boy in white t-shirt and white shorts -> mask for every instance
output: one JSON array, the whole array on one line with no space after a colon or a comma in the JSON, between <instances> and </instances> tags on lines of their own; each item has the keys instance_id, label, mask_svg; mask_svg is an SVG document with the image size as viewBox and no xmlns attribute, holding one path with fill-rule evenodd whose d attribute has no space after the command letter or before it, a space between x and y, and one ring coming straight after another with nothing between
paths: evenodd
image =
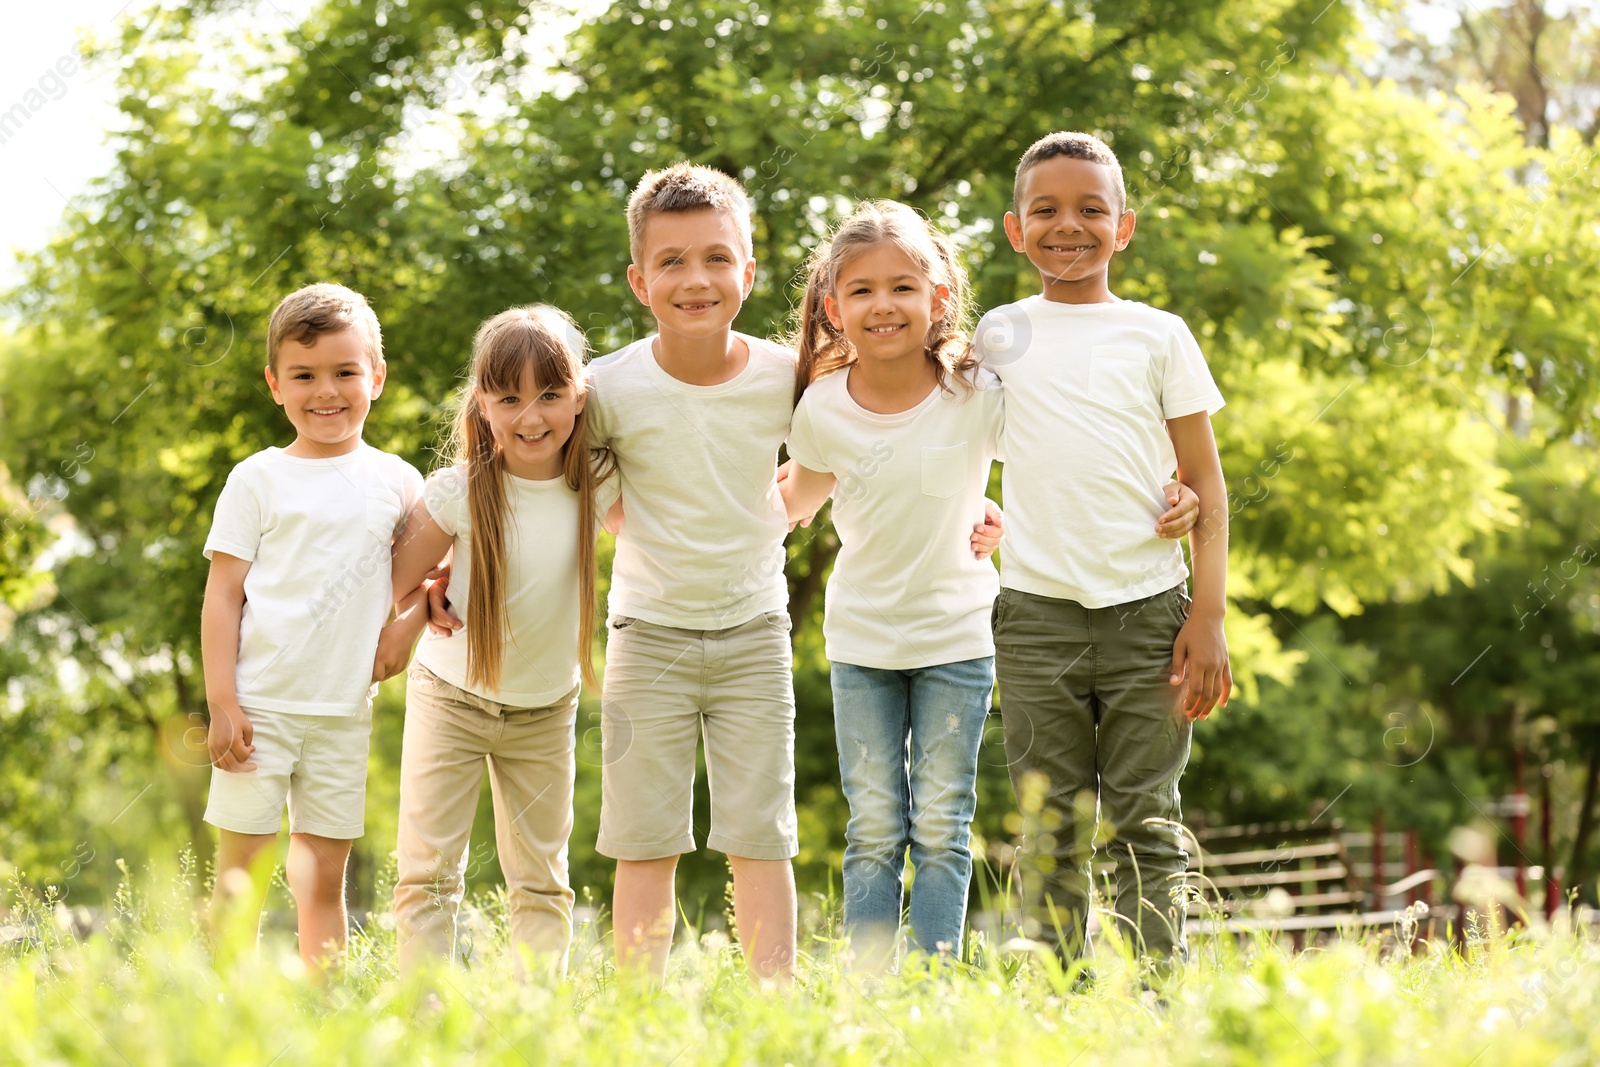
<instances>
[{"instance_id":1,"label":"boy in white t-shirt and white shorts","mask_svg":"<svg viewBox=\"0 0 1600 1067\"><path fill-rule=\"evenodd\" d=\"M300 289L280 302L269 321L266 381L297 433L292 445L257 452L235 467L219 497L204 552L211 562L202 616L202 648L210 722L208 741L214 770L205 820L221 828L213 913L239 909L255 930L266 891L267 870L255 869L254 859L275 842L287 799L291 834L286 876L297 905L300 954L314 975L339 962L346 939L344 872L352 840L362 835L372 696L378 681L402 665L410 647L379 651L381 633L392 608L390 565L393 540L422 491L422 476L407 462L363 443L363 423L386 378L379 323L363 297L342 286L320 283Z\"/></svg>"},{"instance_id":2,"label":"boy in white t-shirt and white shorts","mask_svg":"<svg viewBox=\"0 0 1600 1067\"><path fill-rule=\"evenodd\" d=\"M1043 293L994 310L979 324L974 343L985 365L1001 379L1005 393L1003 494L1008 530L993 621L1001 708L1010 771L1020 798L1042 793L1041 838L1030 844L1051 857L1025 886L1033 898L1036 935L1059 938L1068 956L1084 947L1092 842L1101 838L1116 864L1116 926L1142 956L1161 960L1184 954L1182 874L1186 868L1178 784L1189 754L1191 724L1228 700L1231 678L1223 629L1227 547L1227 493L1208 416L1224 404L1192 333L1178 316L1111 295L1107 267L1135 232L1118 162L1107 145L1084 133L1054 133L1030 146L1017 167L1014 210L1004 217L1008 239L1040 271ZM1155 536L1152 520L1164 509L1163 485L1172 471L1199 496L1201 519L1191 539L1195 595L1189 599L1182 549Z\"/></svg>"}]
</instances>

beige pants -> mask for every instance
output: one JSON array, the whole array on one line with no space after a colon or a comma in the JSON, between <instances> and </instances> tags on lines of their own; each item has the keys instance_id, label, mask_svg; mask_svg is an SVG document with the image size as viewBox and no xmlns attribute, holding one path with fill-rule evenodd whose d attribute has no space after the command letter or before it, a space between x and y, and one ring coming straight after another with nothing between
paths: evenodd
<instances>
[{"instance_id":1,"label":"beige pants","mask_svg":"<svg viewBox=\"0 0 1600 1067\"><path fill-rule=\"evenodd\" d=\"M573 823L574 735L579 689L549 707L531 709L508 707L444 682L418 662L409 671L401 769L397 881L394 901L401 973L408 973L432 960L454 960L457 914L463 897L468 848L485 762L489 772L500 864L507 882L512 943L519 975L523 973L523 947L555 975L564 974L571 931L572 891L569 884L567 849Z\"/></svg>"}]
</instances>

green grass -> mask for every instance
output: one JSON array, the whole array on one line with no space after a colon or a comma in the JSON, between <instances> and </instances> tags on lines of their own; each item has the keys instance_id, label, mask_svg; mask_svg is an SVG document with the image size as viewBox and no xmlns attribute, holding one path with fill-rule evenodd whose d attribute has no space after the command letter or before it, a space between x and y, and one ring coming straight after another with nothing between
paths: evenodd
<instances>
[{"instance_id":1,"label":"green grass","mask_svg":"<svg viewBox=\"0 0 1600 1067\"><path fill-rule=\"evenodd\" d=\"M72 934L72 912L13 883L0 903L7 944L0 952L0 1064L230 1064L763 1064L1309 1064L1544 1065L1600 1062L1600 950L1589 940L1540 928L1472 937L1462 953L1435 947L1408 954L1391 943L1342 942L1295 956L1266 941L1202 940L1161 1001L1141 988L1135 967L1106 952L1094 960L1094 980L1085 982L1024 950L979 946L978 961L868 981L843 972L830 942L810 934L795 989L784 993L754 988L722 933L682 939L665 989L654 993L616 980L597 930L580 927L566 984L513 983L499 898L479 897L464 916L477 930L472 965L438 976L436 1000L422 984L396 980L391 917L373 915L352 941L348 973L325 989L304 982L291 938L274 925L258 955L219 973L200 944L193 877L182 873L125 883L98 931L84 938Z\"/></svg>"}]
</instances>

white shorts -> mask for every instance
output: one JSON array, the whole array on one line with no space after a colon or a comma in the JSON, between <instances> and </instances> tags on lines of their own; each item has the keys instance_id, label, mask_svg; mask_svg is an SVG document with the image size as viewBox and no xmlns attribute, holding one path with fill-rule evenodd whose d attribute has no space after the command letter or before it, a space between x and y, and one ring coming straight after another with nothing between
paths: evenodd
<instances>
[{"instance_id":1,"label":"white shorts","mask_svg":"<svg viewBox=\"0 0 1600 1067\"><path fill-rule=\"evenodd\" d=\"M364 833L365 790L372 715L367 707L352 716L305 715L244 709L253 729L253 771L229 772L213 768L205 821L226 830L246 834L277 834L287 799L291 831L342 840L358 838Z\"/></svg>"}]
</instances>

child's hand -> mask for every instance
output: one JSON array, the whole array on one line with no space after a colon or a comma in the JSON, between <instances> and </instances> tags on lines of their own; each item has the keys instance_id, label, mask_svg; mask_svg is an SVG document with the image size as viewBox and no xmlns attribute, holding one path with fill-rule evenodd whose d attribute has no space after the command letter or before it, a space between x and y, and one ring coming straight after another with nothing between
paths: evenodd
<instances>
[{"instance_id":1,"label":"child's hand","mask_svg":"<svg viewBox=\"0 0 1600 1067\"><path fill-rule=\"evenodd\" d=\"M372 681L381 682L404 671L409 663L414 642L410 639L413 635L404 633L402 626L392 623L381 631L377 647L372 676Z\"/></svg>"},{"instance_id":2,"label":"child's hand","mask_svg":"<svg viewBox=\"0 0 1600 1067\"><path fill-rule=\"evenodd\" d=\"M1199 512L1199 497L1189 486L1175 481L1167 483L1164 489L1165 498L1172 507L1158 518L1156 530L1159 537L1165 539L1179 539L1188 534L1197 523Z\"/></svg>"},{"instance_id":3,"label":"child's hand","mask_svg":"<svg viewBox=\"0 0 1600 1067\"><path fill-rule=\"evenodd\" d=\"M1231 693L1232 683L1231 670L1221 618L1196 612L1184 623L1175 641L1169 682L1179 687L1178 704L1190 722L1207 718L1214 707L1226 707Z\"/></svg>"},{"instance_id":4,"label":"child's hand","mask_svg":"<svg viewBox=\"0 0 1600 1067\"><path fill-rule=\"evenodd\" d=\"M233 773L253 771L257 765L248 759L254 751L253 740L253 728L244 712L237 707L213 711L208 731L208 746L211 762L217 769Z\"/></svg>"},{"instance_id":5,"label":"child's hand","mask_svg":"<svg viewBox=\"0 0 1600 1067\"><path fill-rule=\"evenodd\" d=\"M464 626L463 621L450 610L447 597L451 567L450 563L444 563L427 573L426 578L434 580L428 591L428 630L437 636L449 637Z\"/></svg>"},{"instance_id":6,"label":"child's hand","mask_svg":"<svg viewBox=\"0 0 1600 1067\"><path fill-rule=\"evenodd\" d=\"M970 541L971 548L976 559L987 560L998 548L1004 535L1003 514L1000 508L992 501L985 499L985 521L974 526Z\"/></svg>"},{"instance_id":7,"label":"child's hand","mask_svg":"<svg viewBox=\"0 0 1600 1067\"><path fill-rule=\"evenodd\" d=\"M788 529L791 533L797 527L809 527L816 517L817 511L813 510L810 514L789 522Z\"/></svg>"},{"instance_id":8,"label":"child's hand","mask_svg":"<svg viewBox=\"0 0 1600 1067\"><path fill-rule=\"evenodd\" d=\"M831 495L837 481L831 473L813 471L791 459L777 468L776 482L789 522L788 529L792 532L797 526L808 527Z\"/></svg>"},{"instance_id":9,"label":"child's hand","mask_svg":"<svg viewBox=\"0 0 1600 1067\"><path fill-rule=\"evenodd\" d=\"M778 466L776 473L776 481L782 498L787 506L795 489L796 481L791 478L796 462L791 458ZM791 533L796 527L809 527L816 515L816 509L809 514L793 519L789 523L788 528Z\"/></svg>"},{"instance_id":10,"label":"child's hand","mask_svg":"<svg viewBox=\"0 0 1600 1067\"><path fill-rule=\"evenodd\" d=\"M625 509L623 498L619 495L615 502L610 507L602 520L602 528L614 536L619 534L625 522Z\"/></svg>"}]
</instances>

